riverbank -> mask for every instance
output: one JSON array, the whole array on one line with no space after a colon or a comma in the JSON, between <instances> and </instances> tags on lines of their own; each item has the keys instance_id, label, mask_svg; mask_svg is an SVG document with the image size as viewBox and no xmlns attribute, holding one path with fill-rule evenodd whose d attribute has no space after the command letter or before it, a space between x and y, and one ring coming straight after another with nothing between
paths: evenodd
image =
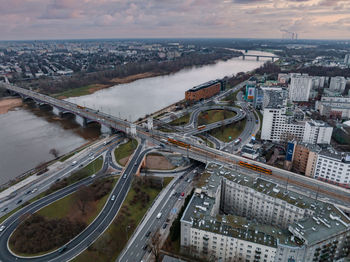
<instances>
[{"instance_id":1,"label":"riverbank","mask_svg":"<svg viewBox=\"0 0 350 262\"><path fill-rule=\"evenodd\" d=\"M22 99L18 98L3 98L1 99L0 100L0 114L4 114L13 109L17 107L22 106Z\"/></svg>"},{"instance_id":2,"label":"riverbank","mask_svg":"<svg viewBox=\"0 0 350 262\"><path fill-rule=\"evenodd\" d=\"M92 94L100 90L112 87L116 85L130 83L137 80L163 75L162 73L148 72L144 73L143 73L127 76L128 77L118 78L114 78L110 80L108 84L100 84L98 83L92 84L85 86L72 89L55 94L50 94L54 97L60 99L66 99L72 97L77 97Z\"/></svg>"}]
</instances>

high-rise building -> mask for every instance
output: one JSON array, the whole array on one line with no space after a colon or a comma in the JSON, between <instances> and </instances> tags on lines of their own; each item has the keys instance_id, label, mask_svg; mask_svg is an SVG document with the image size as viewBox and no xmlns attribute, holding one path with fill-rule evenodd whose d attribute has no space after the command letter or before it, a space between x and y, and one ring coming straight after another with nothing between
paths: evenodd
<instances>
[{"instance_id":1,"label":"high-rise building","mask_svg":"<svg viewBox=\"0 0 350 262\"><path fill-rule=\"evenodd\" d=\"M333 127L322 121L318 121L313 120L305 122L305 127L303 141L304 143L317 144L330 144L331 139L333 130Z\"/></svg>"},{"instance_id":2,"label":"high-rise building","mask_svg":"<svg viewBox=\"0 0 350 262\"><path fill-rule=\"evenodd\" d=\"M345 89L346 85L346 79L344 77L338 76L336 77L332 77L330 83L329 89L336 92L343 93Z\"/></svg>"},{"instance_id":3,"label":"high-rise building","mask_svg":"<svg viewBox=\"0 0 350 262\"><path fill-rule=\"evenodd\" d=\"M296 102L305 102L309 101L311 91L313 86L313 82L312 77L306 76L294 76L296 77L291 77L291 83L289 87L289 97L291 101Z\"/></svg>"},{"instance_id":4,"label":"high-rise building","mask_svg":"<svg viewBox=\"0 0 350 262\"><path fill-rule=\"evenodd\" d=\"M285 189L285 187L260 178L253 178L210 163L205 172L203 181L206 181L201 189L196 190L184 212L180 221L181 225L181 247L195 257L224 262L235 261L246 261L250 262L261 261L271 262L288 261L302 262L317 261L336 261L349 255L350 233L350 219L338 208L330 204Z\"/></svg>"},{"instance_id":5,"label":"high-rise building","mask_svg":"<svg viewBox=\"0 0 350 262\"><path fill-rule=\"evenodd\" d=\"M344 60L344 64L349 65L350 65L350 54L346 54Z\"/></svg>"}]
</instances>

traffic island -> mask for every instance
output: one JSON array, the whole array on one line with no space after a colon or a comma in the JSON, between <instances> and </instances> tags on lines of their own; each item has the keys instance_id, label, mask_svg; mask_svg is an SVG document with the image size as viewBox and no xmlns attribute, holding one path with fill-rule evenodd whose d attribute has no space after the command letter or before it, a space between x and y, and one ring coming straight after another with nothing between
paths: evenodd
<instances>
[{"instance_id":1,"label":"traffic island","mask_svg":"<svg viewBox=\"0 0 350 262\"><path fill-rule=\"evenodd\" d=\"M200 113L198 117L198 125L205 125L213 123L227 119L234 117L236 114L235 112L223 109L214 109L212 110L208 110Z\"/></svg>"},{"instance_id":2,"label":"traffic island","mask_svg":"<svg viewBox=\"0 0 350 262\"><path fill-rule=\"evenodd\" d=\"M136 148L137 148L138 142L137 140L132 138L133 139L128 139L126 143L120 145L115 149L114 153L115 159L119 165L123 166L127 163L129 158L133 153Z\"/></svg>"},{"instance_id":3,"label":"traffic island","mask_svg":"<svg viewBox=\"0 0 350 262\"><path fill-rule=\"evenodd\" d=\"M23 221L12 234L9 240L9 247L12 252L20 256L30 257L43 255L51 252L64 245L84 230L97 216L103 208L108 198L108 196L118 179L119 178L106 178L95 181L91 186L83 186L73 193L41 209L34 214L23 217Z\"/></svg>"},{"instance_id":4,"label":"traffic island","mask_svg":"<svg viewBox=\"0 0 350 262\"><path fill-rule=\"evenodd\" d=\"M209 135L210 134L220 140L220 141L228 143L239 137L245 128L246 123L246 119L244 118L245 119L239 121L235 123L230 124L226 126L222 126L209 131Z\"/></svg>"},{"instance_id":5,"label":"traffic island","mask_svg":"<svg viewBox=\"0 0 350 262\"><path fill-rule=\"evenodd\" d=\"M176 119L169 123L170 125L175 126L180 126L188 124L190 119L190 113L188 113Z\"/></svg>"}]
</instances>

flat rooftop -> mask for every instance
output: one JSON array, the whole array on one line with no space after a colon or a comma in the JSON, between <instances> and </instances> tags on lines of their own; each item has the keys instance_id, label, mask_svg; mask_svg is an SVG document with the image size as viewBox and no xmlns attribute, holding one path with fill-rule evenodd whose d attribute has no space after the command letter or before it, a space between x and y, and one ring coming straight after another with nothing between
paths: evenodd
<instances>
[{"instance_id":1,"label":"flat rooftop","mask_svg":"<svg viewBox=\"0 0 350 262\"><path fill-rule=\"evenodd\" d=\"M218 80L212 80L207 82L194 87L188 90L188 92L194 92L204 88L206 88L215 84L220 83L220 81Z\"/></svg>"}]
</instances>

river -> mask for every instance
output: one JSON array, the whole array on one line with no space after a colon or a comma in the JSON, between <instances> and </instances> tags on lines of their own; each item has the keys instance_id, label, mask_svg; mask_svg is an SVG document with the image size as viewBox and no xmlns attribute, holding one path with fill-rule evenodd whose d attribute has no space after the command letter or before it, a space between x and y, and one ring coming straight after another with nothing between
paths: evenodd
<instances>
[{"instance_id":1,"label":"river","mask_svg":"<svg viewBox=\"0 0 350 262\"><path fill-rule=\"evenodd\" d=\"M98 136L98 127L91 127L87 129L82 129L71 120L58 118L48 111L31 107L27 105L0 116L0 185L18 176L41 163L52 160L53 156L49 154L50 149L55 148L62 154L69 152ZM133 121L140 117L158 110L178 101L184 98L184 92L189 88L207 81L242 72L246 72L255 69L264 63L265 59L257 61L253 58L242 60L242 58L234 58L227 61L220 61L215 64L185 69L173 74L143 79L101 90L90 95L67 99L70 101L96 109L115 116L119 116ZM248 54L270 54L268 53L255 51Z\"/></svg>"},{"instance_id":2,"label":"river","mask_svg":"<svg viewBox=\"0 0 350 262\"><path fill-rule=\"evenodd\" d=\"M254 69L263 64L266 59L261 59L257 62L255 58L248 58L244 61L240 58L234 58L227 61L220 61L215 64L185 69L173 74L137 80L131 83L118 85L107 89L103 89L92 94L84 96L69 98L68 101L92 108L130 121L134 121L141 117L159 110L184 98L184 92L192 87L211 80L222 78L226 76L230 76L239 72L246 72ZM255 51L248 54L269 54L264 52Z\"/></svg>"}]
</instances>

